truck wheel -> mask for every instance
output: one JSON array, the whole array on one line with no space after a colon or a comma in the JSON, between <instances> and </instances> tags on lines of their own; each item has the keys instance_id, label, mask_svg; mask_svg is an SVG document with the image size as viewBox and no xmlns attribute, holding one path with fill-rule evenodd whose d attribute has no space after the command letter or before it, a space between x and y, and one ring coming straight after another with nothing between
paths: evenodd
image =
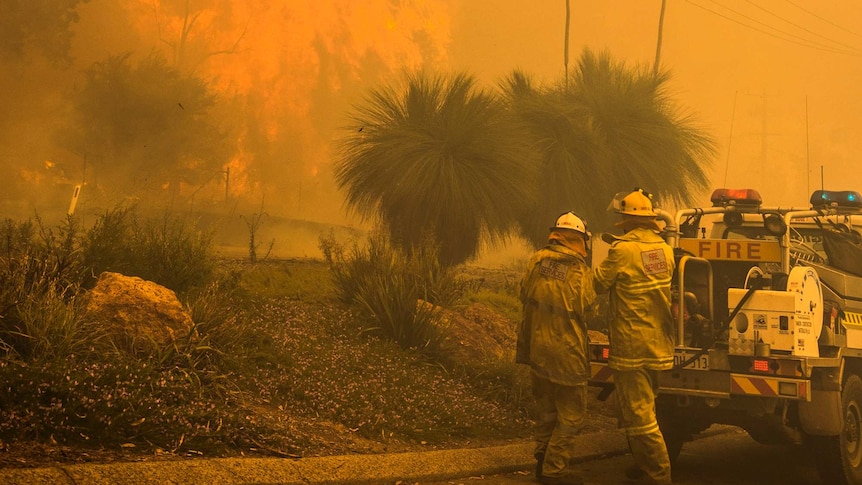
<instances>
[{"instance_id":1,"label":"truck wheel","mask_svg":"<svg viewBox=\"0 0 862 485\"><path fill-rule=\"evenodd\" d=\"M842 392L843 428L840 434L836 436L808 436L809 446L813 452L818 471L824 483L855 485L862 485L862 378L854 374L849 376L844 385Z\"/></svg>"},{"instance_id":2,"label":"truck wheel","mask_svg":"<svg viewBox=\"0 0 862 485\"><path fill-rule=\"evenodd\" d=\"M657 402L656 415L659 426L664 439L667 451L672 465L675 464L684 443L692 438L691 426L683 419L675 413L673 407L666 405L662 405Z\"/></svg>"},{"instance_id":3,"label":"truck wheel","mask_svg":"<svg viewBox=\"0 0 862 485\"><path fill-rule=\"evenodd\" d=\"M671 465L675 465L676 462L681 452L684 443L690 439L690 435L686 434L680 430L672 430L668 431L663 431L663 436Z\"/></svg>"}]
</instances>

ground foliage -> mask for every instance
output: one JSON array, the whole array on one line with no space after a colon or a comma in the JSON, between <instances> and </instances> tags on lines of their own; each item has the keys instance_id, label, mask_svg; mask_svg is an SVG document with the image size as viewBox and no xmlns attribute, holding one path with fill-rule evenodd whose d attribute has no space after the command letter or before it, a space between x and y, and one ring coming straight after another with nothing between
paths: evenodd
<instances>
[{"instance_id":1,"label":"ground foliage","mask_svg":"<svg viewBox=\"0 0 862 485\"><path fill-rule=\"evenodd\" d=\"M284 296L252 299L238 317L251 332L245 344L234 342L236 352L246 351L245 356L235 355L222 364L198 365L195 371L177 363L168 365L131 359L74 356L72 360L24 364L10 359L0 361L3 389L0 410L1 463L6 466L31 466L50 461L92 461L247 455L301 456L432 448L523 438L530 432L526 410L496 400L485 385L434 363L419 353L406 351L396 344L362 333L352 309L334 298L326 301L309 301ZM300 273L304 267L319 271L324 263L281 262L269 271L253 270L260 274Z\"/></svg>"},{"instance_id":2,"label":"ground foliage","mask_svg":"<svg viewBox=\"0 0 862 485\"><path fill-rule=\"evenodd\" d=\"M367 330L368 323L357 306L338 298L329 264L322 260L248 262L222 260L212 253L212 275L206 284L187 287L178 293L192 313L198 338L177 341L148 357L125 355L77 316L77 299L92 271L82 271L88 241L99 243L96 231L80 234L71 220L60 237L50 237L41 223L18 224L6 221L0 271L6 284L0 323L0 466L29 467L56 463L165 460L229 456L278 456L291 458L349 453L372 453L485 445L527 439L531 431L527 369L513 364L513 336L517 319L516 272L461 267L458 277L465 295L443 310L458 318L434 353L404 346ZM188 225L168 226L180 229L163 233L184 252L190 248L198 257L206 248ZM66 258L58 281L56 265L34 264L28 254L50 255L59 250ZM613 427L606 404L593 413L584 431Z\"/></svg>"}]
</instances>

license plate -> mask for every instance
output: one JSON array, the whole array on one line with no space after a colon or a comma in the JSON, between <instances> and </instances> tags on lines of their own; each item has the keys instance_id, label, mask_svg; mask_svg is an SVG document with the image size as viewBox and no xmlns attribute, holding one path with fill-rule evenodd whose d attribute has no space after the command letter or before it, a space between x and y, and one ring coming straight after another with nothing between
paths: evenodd
<instances>
[{"instance_id":1,"label":"license plate","mask_svg":"<svg viewBox=\"0 0 862 485\"><path fill-rule=\"evenodd\" d=\"M704 352L683 368L698 370L709 370L709 358L708 353ZM698 352L696 351L692 351L676 350L674 356L674 365L675 367L693 358Z\"/></svg>"}]
</instances>

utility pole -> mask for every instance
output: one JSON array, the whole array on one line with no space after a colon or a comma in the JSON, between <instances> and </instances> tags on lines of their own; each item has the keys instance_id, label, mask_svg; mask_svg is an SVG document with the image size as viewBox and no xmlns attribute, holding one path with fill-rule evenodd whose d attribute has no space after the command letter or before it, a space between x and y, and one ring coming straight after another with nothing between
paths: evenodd
<instances>
[{"instance_id":1,"label":"utility pole","mask_svg":"<svg viewBox=\"0 0 862 485\"><path fill-rule=\"evenodd\" d=\"M761 176L767 171L768 153L768 143L767 136L769 135L767 117L768 119L767 106L767 94L764 88L762 98L763 99L762 106L762 128L761 149L761 157L762 161Z\"/></svg>"},{"instance_id":2,"label":"utility pole","mask_svg":"<svg viewBox=\"0 0 862 485\"><path fill-rule=\"evenodd\" d=\"M807 176L806 185L806 194L811 194L810 183L810 151L809 128L808 101L808 98L806 94L805 101L805 111L806 133L806 172Z\"/></svg>"},{"instance_id":3,"label":"utility pole","mask_svg":"<svg viewBox=\"0 0 862 485\"><path fill-rule=\"evenodd\" d=\"M656 54L654 64L654 75L658 75L659 71L661 48L662 43L663 27L663 23L666 6L666 0L662 0L659 20L657 41Z\"/></svg>"},{"instance_id":4,"label":"utility pole","mask_svg":"<svg viewBox=\"0 0 862 485\"><path fill-rule=\"evenodd\" d=\"M737 105L738 91L736 91L734 97L733 107L732 111L730 128L730 132L728 140L726 162L725 169L723 186L727 187L727 181L729 166L729 162L731 151L733 130L734 126L735 118L735 112Z\"/></svg>"},{"instance_id":5,"label":"utility pole","mask_svg":"<svg viewBox=\"0 0 862 485\"><path fill-rule=\"evenodd\" d=\"M229 201L229 194L230 172L230 168L229 166L224 170L225 176L225 201Z\"/></svg>"},{"instance_id":6,"label":"utility pole","mask_svg":"<svg viewBox=\"0 0 862 485\"><path fill-rule=\"evenodd\" d=\"M564 54L565 85L567 91L568 88L568 70L569 48L569 40L570 18L570 0L566 0L566 14Z\"/></svg>"}]
</instances>

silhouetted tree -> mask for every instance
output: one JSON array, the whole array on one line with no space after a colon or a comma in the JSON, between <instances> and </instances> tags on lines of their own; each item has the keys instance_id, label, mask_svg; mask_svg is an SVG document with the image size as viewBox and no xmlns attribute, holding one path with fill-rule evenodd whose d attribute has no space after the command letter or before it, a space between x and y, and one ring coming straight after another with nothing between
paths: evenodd
<instances>
[{"instance_id":1,"label":"silhouetted tree","mask_svg":"<svg viewBox=\"0 0 862 485\"><path fill-rule=\"evenodd\" d=\"M73 97L75 116L66 134L66 144L75 152L85 154L92 168L93 178L104 190L127 196L140 196L146 192L169 186L176 191L180 183L197 186L221 174L221 166L234 155L234 137L226 136L227 126L212 115L217 99L204 81L196 77L182 73L157 55L150 55L136 65L131 64L129 53L97 63L87 70L85 84Z\"/></svg>"},{"instance_id":2,"label":"silhouetted tree","mask_svg":"<svg viewBox=\"0 0 862 485\"><path fill-rule=\"evenodd\" d=\"M533 186L528 151L515 126L510 121L499 99L490 93L478 90L472 77L462 74L449 77L416 74L407 76L404 88L385 87L371 92L352 114L349 134L344 138L341 154L335 165L336 182L346 193L346 204L366 219L380 218L389 230L392 241L403 248L420 247L427 236L440 245L439 256L443 264L459 264L476 255L484 237L496 242L508 235L514 227L516 213L525 205Z\"/></svg>"},{"instance_id":3,"label":"silhouetted tree","mask_svg":"<svg viewBox=\"0 0 862 485\"><path fill-rule=\"evenodd\" d=\"M68 173L63 171L60 164L54 165L56 153L49 140L65 101L63 95L73 77L69 72L71 61L70 50L74 27L78 20L77 8L86 0L1 0L0 8L0 107L0 167L4 180L0 203L15 200L41 208L65 205L61 210L66 210L72 190L67 184L62 191L62 202L58 199L57 184L67 182Z\"/></svg>"},{"instance_id":4,"label":"silhouetted tree","mask_svg":"<svg viewBox=\"0 0 862 485\"><path fill-rule=\"evenodd\" d=\"M651 190L661 202L687 204L708 182L703 167L710 162L715 150L713 141L694 125L691 117L680 115L666 92L667 72L655 74L648 69L631 68L620 62L614 62L606 52L599 56L585 49L572 76L546 88L534 88L526 75L516 71L502 85L512 113L523 127L538 155L533 203L519 211L519 222L523 235L536 246L545 244L548 224L563 211L572 210L586 218L594 231L611 229L606 206L616 192L631 190L637 186Z\"/></svg>"},{"instance_id":5,"label":"silhouetted tree","mask_svg":"<svg viewBox=\"0 0 862 485\"><path fill-rule=\"evenodd\" d=\"M69 62L69 51L72 37L71 26L78 21L77 7L89 0L3 0L0 4L0 62L26 62L30 56L36 53L40 54L53 63L64 64Z\"/></svg>"}]
</instances>

